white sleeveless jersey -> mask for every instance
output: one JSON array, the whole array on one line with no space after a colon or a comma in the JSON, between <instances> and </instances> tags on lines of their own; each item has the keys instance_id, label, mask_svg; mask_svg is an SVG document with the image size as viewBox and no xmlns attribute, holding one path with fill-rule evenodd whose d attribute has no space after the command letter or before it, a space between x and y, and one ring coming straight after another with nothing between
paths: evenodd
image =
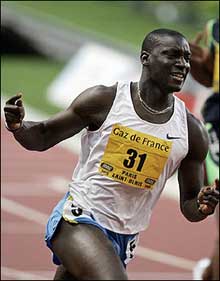
<instances>
[{"instance_id":1,"label":"white sleeveless jersey","mask_svg":"<svg viewBox=\"0 0 220 281\"><path fill-rule=\"evenodd\" d=\"M168 178L173 175L182 160L186 155L188 151L188 136L187 119L185 106L183 101L175 97L174 112L168 122L161 124L154 124L141 119L137 114L134 108L131 96L130 87L130 83L122 83L121 81L118 85L115 99L107 118L99 129L95 131L86 131L81 138L81 156L73 174L72 181L70 184L70 192L75 203L82 208L87 210L92 213L94 217L102 226L115 232L126 234L133 234L146 229L149 223L153 207L158 200Z\"/></svg>"}]
</instances>

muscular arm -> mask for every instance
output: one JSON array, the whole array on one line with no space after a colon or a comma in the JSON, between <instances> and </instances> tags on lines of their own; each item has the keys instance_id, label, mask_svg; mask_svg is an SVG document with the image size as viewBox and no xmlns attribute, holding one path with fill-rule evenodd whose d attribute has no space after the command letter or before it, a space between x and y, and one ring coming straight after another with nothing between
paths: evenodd
<instances>
[{"instance_id":1,"label":"muscular arm","mask_svg":"<svg viewBox=\"0 0 220 281\"><path fill-rule=\"evenodd\" d=\"M206 131L201 122L188 112L188 121L189 143L189 151L186 157L182 162L179 168L178 173L178 178L180 190L180 207L183 214L188 220L193 222L202 220L207 217L200 212L199 211L197 201L200 190L203 186L204 179L203 172L203 163L205 159L208 149L208 137Z\"/></svg>"},{"instance_id":2,"label":"muscular arm","mask_svg":"<svg viewBox=\"0 0 220 281\"><path fill-rule=\"evenodd\" d=\"M77 97L67 109L59 113L47 120L39 122L26 121L22 121L21 126L13 132L15 139L24 147L29 150L43 151L68 138L73 136L82 130L82 129L87 127L92 130L99 128L104 121L111 107L115 94L116 87L115 85L111 87L99 86L92 87L86 90ZM13 119L18 111L19 107L16 103L14 104L6 105L4 111L5 109L6 122L9 128L13 128Z\"/></svg>"}]
</instances>

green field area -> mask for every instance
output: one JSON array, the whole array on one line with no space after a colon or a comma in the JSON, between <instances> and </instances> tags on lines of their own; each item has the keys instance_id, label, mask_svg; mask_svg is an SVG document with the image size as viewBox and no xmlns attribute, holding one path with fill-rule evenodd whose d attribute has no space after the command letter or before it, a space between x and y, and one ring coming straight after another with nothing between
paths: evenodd
<instances>
[{"instance_id":1,"label":"green field area","mask_svg":"<svg viewBox=\"0 0 220 281\"><path fill-rule=\"evenodd\" d=\"M1 59L1 92L5 97L11 96L19 92L23 92L23 99L25 104L28 104L41 110L46 113L51 114L59 110L58 106L51 105L46 96L47 87L63 68L62 64L52 62L44 59L40 59L35 57L25 57L3 56Z\"/></svg>"},{"instance_id":2,"label":"green field area","mask_svg":"<svg viewBox=\"0 0 220 281\"><path fill-rule=\"evenodd\" d=\"M126 47L132 47L134 51L138 51L145 34L155 28L164 27L176 29L184 34L190 39L194 37L196 32L200 30L209 18L218 16L219 1L114 1L1 1L1 6L6 6L11 7L20 13L51 23L55 23L64 27L69 28L77 29L85 35L88 34L94 36L99 39L104 39L111 43L123 45ZM40 59L17 57L7 57L3 56L1 63L1 91L5 94L10 95L21 90L24 94L24 98L27 103L33 106L38 107L49 113L55 113L59 108L53 106L47 101L46 94L46 90L48 86L60 71L65 64L60 63L56 63ZM163 23L159 21L155 14L158 5L166 3L168 6L169 2L174 2L178 11L178 17L175 21ZM141 6L136 6L137 2L141 2Z\"/></svg>"},{"instance_id":3,"label":"green field area","mask_svg":"<svg viewBox=\"0 0 220 281\"><path fill-rule=\"evenodd\" d=\"M178 29L178 31L183 32L189 39L193 37L196 31L200 29L207 20L213 17L218 17L219 5L219 1L1 1L1 5L9 6L15 8L21 12L50 22L56 21L65 26L77 28L83 31L102 37L106 37L110 40L119 41L130 44L139 49L140 43L145 35L147 33L153 29L163 27ZM159 21L159 16L155 17L158 5L169 5L169 2L173 2L178 12L178 16L176 20L170 23L168 19L166 23Z\"/></svg>"}]
</instances>

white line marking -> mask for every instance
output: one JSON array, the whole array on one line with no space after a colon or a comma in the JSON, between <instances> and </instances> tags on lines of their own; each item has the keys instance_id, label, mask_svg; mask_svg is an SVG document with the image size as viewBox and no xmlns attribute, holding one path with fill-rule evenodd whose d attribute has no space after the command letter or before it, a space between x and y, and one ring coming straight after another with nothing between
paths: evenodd
<instances>
[{"instance_id":1,"label":"white line marking","mask_svg":"<svg viewBox=\"0 0 220 281\"><path fill-rule=\"evenodd\" d=\"M6 221L2 221L1 224L1 233L4 234L16 235L19 234L25 235L36 234L44 234L45 232L45 227L42 226L38 224L34 224L31 222L23 222L25 221L19 222L15 221L11 222ZM7 237L8 239L8 236Z\"/></svg>"},{"instance_id":2,"label":"white line marking","mask_svg":"<svg viewBox=\"0 0 220 281\"><path fill-rule=\"evenodd\" d=\"M49 182L34 182L30 183L26 182L22 183L22 182L17 183L19 182L2 183L2 194L7 197L8 196L48 196L52 197L55 196L59 196L61 192L64 195L68 190L68 185L69 181L62 177L51 177L53 178L49 178ZM56 192L51 193L51 189Z\"/></svg>"},{"instance_id":3,"label":"white line marking","mask_svg":"<svg viewBox=\"0 0 220 281\"><path fill-rule=\"evenodd\" d=\"M12 278L8 280L50 280L50 279L44 276L42 276L35 274L30 273L30 272L18 270L7 267L2 266L1 269L1 276L6 276L4 277L10 278ZM3 280L5 279L0 279Z\"/></svg>"},{"instance_id":4,"label":"white line marking","mask_svg":"<svg viewBox=\"0 0 220 281\"><path fill-rule=\"evenodd\" d=\"M128 272L129 280L193 280L192 277L192 273L180 272Z\"/></svg>"},{"instance_id":5,"label":"white line marking","mask_svg":"<svg viewBox=\"0 0 220 281\"><path fill-rule=\"evenodd\" d=\"M7 199L3 197L1 199L1 206L2 210L23 218L29 220L30 220L45 226L48 219L48 215L42 213L38 211L31 208L25 206L12 200Z\"/></svg>"},{"instance_id":6,"label":"white line marking","mask_svg":"<svg viewBox=\"0 0 220 281\"><path fill-rule=\"evenodd\" d=\"M162 263L172 266L188 270L190 270L190 271L195 267L196 263L196 262L180 257L158 251L143 247L139 246L138 246L136 250L136 255L150 260Z\"/></svg>"},{"instance_id":7,"label":"white line marking","mask_svg":"<svg viewBox=\"0 0 220 281\"><path fill-rule=\"evenodd\" d=\"M58 194L51 194L46 183L35 183L37 182L29 183L18 183L14 182L16 183L2 183L2 189L1 191L4 196L28 196L30 197L41 196L41 197L57 195Z\"/></svg>"}]
</instances>

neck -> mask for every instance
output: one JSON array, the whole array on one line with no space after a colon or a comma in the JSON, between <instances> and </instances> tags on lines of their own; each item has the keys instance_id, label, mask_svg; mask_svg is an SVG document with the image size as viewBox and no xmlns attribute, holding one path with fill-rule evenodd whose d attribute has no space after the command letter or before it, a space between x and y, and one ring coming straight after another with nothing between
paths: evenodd
<instances>
[{"instance_id":1,"label":"neck","mask_svg":"<svg viewBox=\"0 0 220 281\"><path fill-rule=\"evenodd\" d=\"M163 114L167 112L170 112L171 109L173 109L174 101L172 93L168 94L168 95L163 93L156 88L156 90L152 91L153 90L149 90L149 84L147 87L146 82L142 84L141 79L137 84L137 91L138 97L142 106L146 110L152 114ZM150 87L151 89L156 87Z\"/></svg>"},{"instance_id":2,"label":"neck","mask_svg":"<svg viewBox=\"0 0 220 281\"><path fill-rule=\"evenodd\" d=\"M158 109L162 108L167 105L167 107L170 103L170 99L171 101L172 99L173 92L168 91L167 87L166 86L162 87L162 88L158 86L158 83L155 83L150 77L150 75L146 69L144 68L142 71L139 83L139 87L142 94L143 99L149 106L158 108Z\"/></svg>"}]
</instances>

